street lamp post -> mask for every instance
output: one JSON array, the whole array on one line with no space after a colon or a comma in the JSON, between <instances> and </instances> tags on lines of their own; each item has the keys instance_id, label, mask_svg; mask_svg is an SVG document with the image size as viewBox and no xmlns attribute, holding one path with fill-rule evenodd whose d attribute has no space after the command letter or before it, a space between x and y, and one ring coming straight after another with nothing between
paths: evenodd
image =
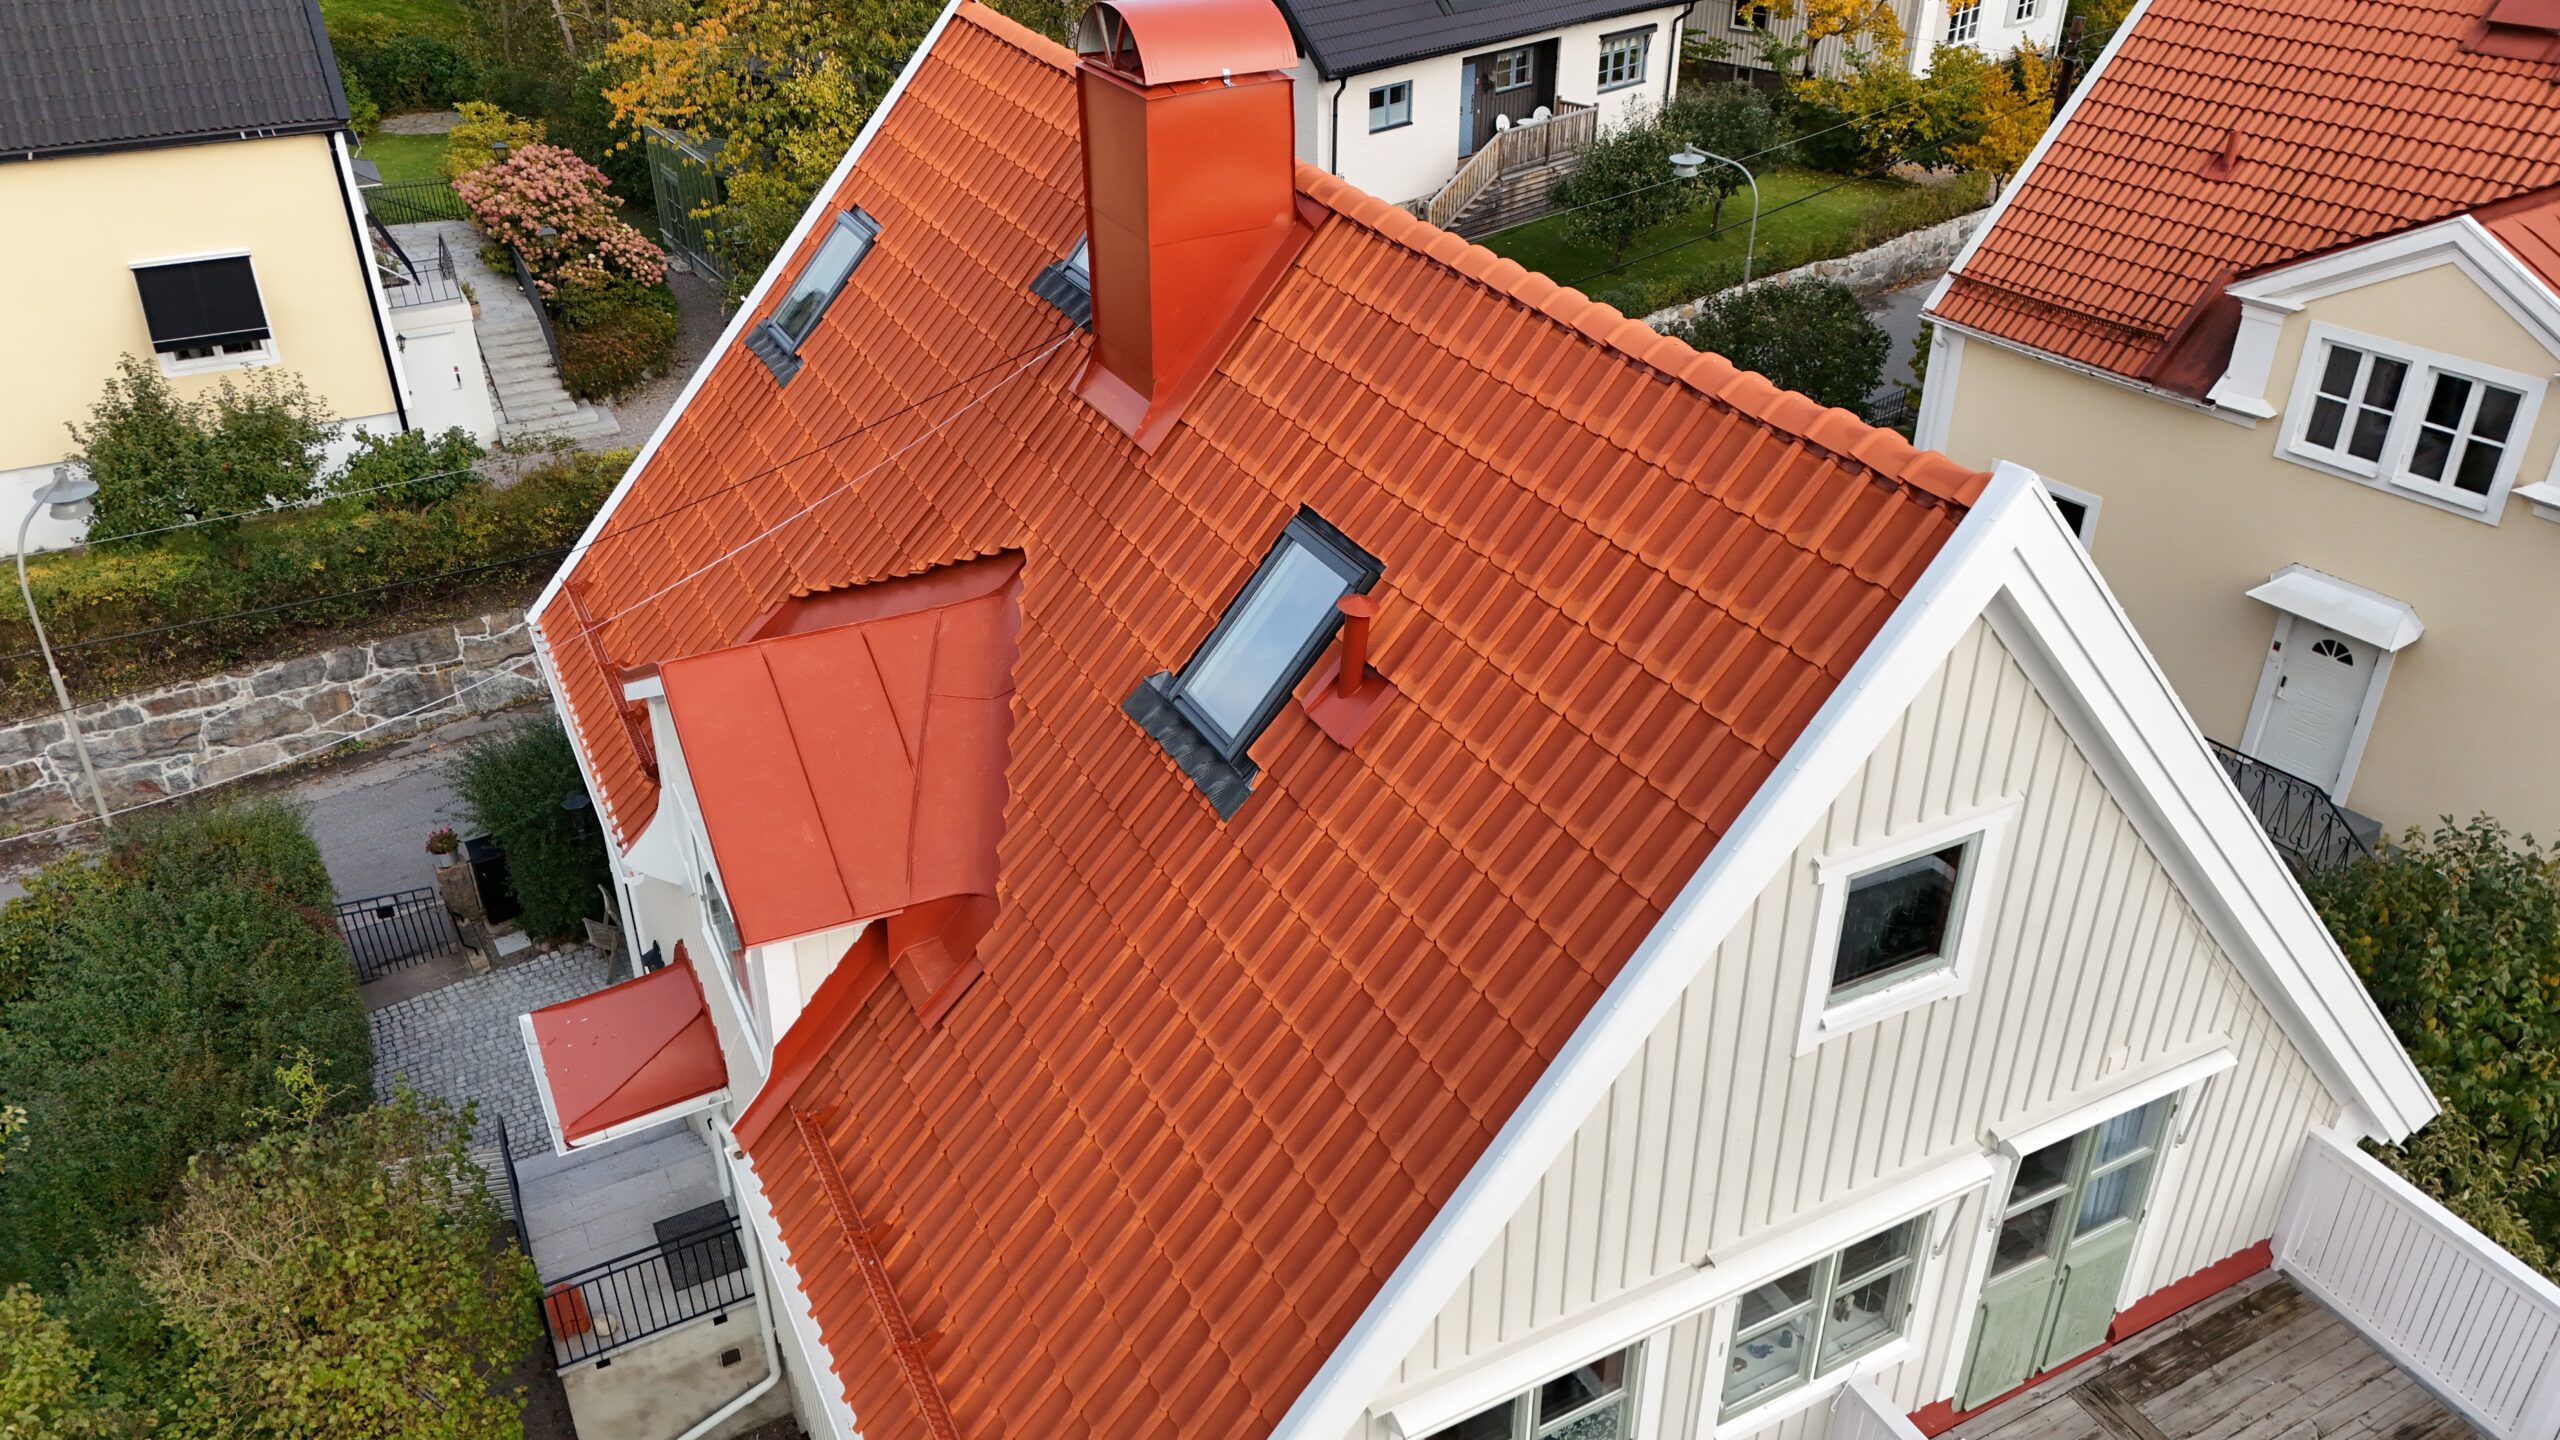
<instances>
[{"instance_id":1,"label":"street lamp post","mask_svg":"<svg viewBox=\"0 0 2560 1440\"><path fill-rule=\"evenodd\" d=\"M1742 174L1749 186L1753 197L1750 225L1747 237L1743 284L1750 284L1756 247L1756 227L1761 205L1756 179L1750 170L1735 159L1700 150L1692 146L1675 153L1669 157L1676 178L1696 178L1703 164L1713 161L1731 166Z\"/></svg>"},{"instance_id":2,"label":"street lamp post","mask_svg":"<svg viewBox=\"0 0 2560 1440\"><path fill-rule=\"evenodd\" d=\"M49 673L58 704L102 826L112 826L111 814L95 771L69 695L32 597L26 563L29 533L38 510L49 510L55 519L85 521L98 487L93 480L72 474L68 466L56 466L51 481L37 490L18 533L16 564L18 580L30 623Z\"/></svg>"}]
</instances>

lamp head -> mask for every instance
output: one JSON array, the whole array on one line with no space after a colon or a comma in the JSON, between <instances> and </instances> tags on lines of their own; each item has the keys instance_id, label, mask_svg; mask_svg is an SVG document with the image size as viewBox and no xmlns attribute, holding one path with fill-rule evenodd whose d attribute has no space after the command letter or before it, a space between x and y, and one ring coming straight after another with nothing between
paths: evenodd
<instances>
[{"instance_id":1,"label":"lamp head","mask_svg":"<svg viewBox=\"0 0 2560 1440\"><path fill-rule=\"evenodd\" d=\"M49 515L58 520L81 522L88 519L93 508L91 502L98 490L96 483L84 475L75 474L67 465L54 467L52 480L35 493L34 500L46 506Z\"/></svg>"},{"instance_id":2,"label":"lamp head","mask_svg":"<svg viewBox=\"0 0 2560 1440\"><path fill-rule=\"evenodd\" d=\"M1686 179L1698 176L1708 157L1692 148L1685 147L1669 156L1669 162L1676 178Z\"/></svg>"}]
</instances>

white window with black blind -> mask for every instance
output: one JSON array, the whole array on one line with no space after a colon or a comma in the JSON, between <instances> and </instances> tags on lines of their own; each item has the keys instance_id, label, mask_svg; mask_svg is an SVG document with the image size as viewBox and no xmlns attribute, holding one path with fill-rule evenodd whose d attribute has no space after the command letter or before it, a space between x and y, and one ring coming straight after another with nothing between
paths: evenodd
<instances>
[{"instance_id":1,"label":"white window with black blind","mask_svg":"<svg viewBox=\"0 0 2560 1440\"><path fill-rule=\"evenodd\" d=\"M251 258L246 253L137 264L132 269L151 345L165 373L184 374L270 363L275 359L273 339Z\"/></svg>"}]
</instances>

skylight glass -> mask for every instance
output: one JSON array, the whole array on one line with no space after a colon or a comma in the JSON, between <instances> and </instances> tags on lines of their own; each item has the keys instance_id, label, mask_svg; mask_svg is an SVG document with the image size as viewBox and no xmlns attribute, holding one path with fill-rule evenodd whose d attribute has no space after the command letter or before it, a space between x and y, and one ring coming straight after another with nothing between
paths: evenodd
<instances>
[{"instance_id":1,"label":"skylight glass","mask_svg":"<svg viewBox=\"0 0 2560 1440\"><path fill-rule=\"evenodd\" d=\"M795 345L806 340L819 319L869 250L879 227L865 214L857 210L839 214L832 230L797 277L770 319Z\"/></svg>"},{"instance_id":2,"label":"skylight glass","mask_svg":"<svg viewBox=\"0 0 2560 1440\"><path fill-rule=\"evenodd\" d=\"M1312 512L1302 510L1287 526L1267 556L1173 684L1172 702L1220 754L1232 760L1251 744L1336 630L1340 621L1337 604L1345 594L1367 590L1379 575L1379 564Z\"/></svg>"}]
</instances>

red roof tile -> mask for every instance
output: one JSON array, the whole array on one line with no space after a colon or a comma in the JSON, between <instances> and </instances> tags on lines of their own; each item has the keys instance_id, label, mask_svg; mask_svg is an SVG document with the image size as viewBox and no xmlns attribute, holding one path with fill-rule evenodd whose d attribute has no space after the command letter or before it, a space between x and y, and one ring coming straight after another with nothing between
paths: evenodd
<instances>
[{"instance_id":1,"label":"red roof tile","mask_svg":"<svg viewBox=\"0 0 2560 1440\"><path fill-rule=\"evenodd\" d=\"M2484 54L2466 47L2482 26L2483 0L2150 0L1936 306L1940 318L2117 373L2144 377L2169 354L2181 328L2230 275L2456 214L2560 179L2560 72L2549 62ZM2238 162L2225 173L2215 157L2235 143Z\"/></svg>"},{"instance_id":2,"label":"red roof tile","mask_svg":"<svg viewBox=\"0 0 2560 1440\"><path fill-rule=\"evenodd\" d=\"M847 1395L871 1440L924 1436L940 1403L965 1437L1255 1436L1275 1423L1950 533L1986 478L1771 387L1310 169L1297 182L1326 218L1152 456L1073 394L1089 344L1025 285L1083 231L1074 89L1065 51L967 3L916 67L839 194L883 222L877 246L817 329L787 390L743 350L724 353L573 572L605 657L583 643L565 599L541 615L544 640L617 833L635 836L656 802L604 669L716 651L784 600L1006 551L1024 557L996 917L977 949L985 975L934 1029L885 986L881 956L848 956L797 1027L743 1130ZM1288 705L1255 746L1256 790L1227 825L1118 706L1144 674L1182 663L1297 505L1311 505L1385 563L1370 656L1402 694L1349 752ZM830 1200L831 1173L875 1230L898 1316L876 1304ZM900 1326L929 1336L930 1400L901 1370ZM806 504L814 510L690 581L682 578ZM1066 337L1015 379L1006 358ZM797 1110L833 1164L811 1162Z\"/></svg>"},{"instance_id":3,"label":"red roof tile","mask_svg":"<svg viewBox=\"0 0 2560 1440\"><path fill-rule=\"evenodd\" d=\"M2548 288L2560 293L2560 184L2483 210L2477 219L2495 238Z\"/></svg>"},{"instance_id":4,"label":"red roof tile","mask_svg":"<svg viewBox=\"0 0 2560 1440\"><path fill-rule=\"evenodd\" d=\"M530 1012L526 1018L549 1118L564 1143L576 1144L626 1123L717 1091L726 1084L726 1070L698 977L680 947L674 964L577 998Z\"/></svg>"}]
</instances>

